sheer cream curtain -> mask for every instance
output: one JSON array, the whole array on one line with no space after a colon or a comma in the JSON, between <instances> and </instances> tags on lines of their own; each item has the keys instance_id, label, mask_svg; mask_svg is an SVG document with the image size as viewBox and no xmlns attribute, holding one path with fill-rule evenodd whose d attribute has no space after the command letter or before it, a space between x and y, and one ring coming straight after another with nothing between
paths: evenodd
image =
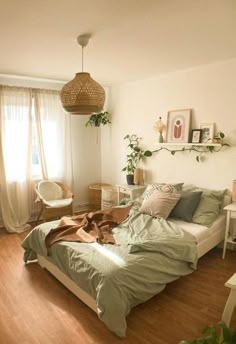
<instances>
[{"instance_id":1,"label":"sheer cream curtain","mask_svg":"<svg viewBox=\"0 0 236 344\"><path fill-rule=\"evenodd\" d=\"M31 90L22 88L7 87L1 86L0 89L0 175L0 203L3 222L8 232L21 232L31 227L26 224L30 215L29 192L30 194L31 154L32 125L32 95Z\"/></svg>"},{"instance_id":2,"label":"sheer cream curtain","mask_svg":"<svg viewBox=\"0 0 236 344\"><path fill-rule=\"evenodd\" d=\"M70 188L72 181L72 169L71 146L70 123L70 116L63 111L61 104L59 93L57 91L43 90L39 89L35 91L35 115L39 146L39 155L42 168L42 173L43 179L63 180Z\"/></svg>"},{"instance_id":3,"label":"sheer cream curtain","mask_svg":"<svg viewBox=\"0 0 236 344\"><path fill-rule=\"evenodd\" d=\"M59 97L59 92L36 89L0 86L0 195L0 205L2 217L4 225L8 232L23 232L31 227L27 224L30 218L32 209L32 191L34 183L38 180L43 178L56 180L64 182L71 186L72 176L70 125L70 118L62 109ZM36 173L34 167L32 160L32 152L35 147L35 141L37 148L37 156L39 160Z\"/></svg>"}]
</instances>

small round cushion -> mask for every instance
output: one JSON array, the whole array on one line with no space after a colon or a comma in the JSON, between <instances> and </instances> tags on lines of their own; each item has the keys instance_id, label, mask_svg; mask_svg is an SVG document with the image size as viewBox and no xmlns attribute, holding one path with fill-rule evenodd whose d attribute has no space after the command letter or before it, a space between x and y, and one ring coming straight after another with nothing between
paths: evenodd
<instances>
[{"instance_id":1,"label":"small round cushion","mask_svg":"<svg viewBox=\"0 0 236 344\"><path fill-rule=\"evenodd\" d=\"M45 201L44 204L50 207L55 208L59 208L67 206L71 204L73 200L72 198L66 198L68 199L57 200Z\"/></svg>"}]
</instances>

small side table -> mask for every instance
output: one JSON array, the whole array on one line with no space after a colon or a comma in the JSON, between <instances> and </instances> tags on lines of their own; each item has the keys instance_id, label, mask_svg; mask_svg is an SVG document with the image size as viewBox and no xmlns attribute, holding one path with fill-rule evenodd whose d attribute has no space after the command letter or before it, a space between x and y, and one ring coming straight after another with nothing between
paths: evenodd
<instances>
[{"instance_id":1,"label":"small side table","mask_svg":"<svg viewBox=\"0 0 236 344\"><path fill-rule=\"evenodd\" d=\"M225 284L225 286L229 287L231 290L224 309L222 317L222 321L224 321L228 327L229 327L231 319L234 309L236 306L236 272Z\"/></svg>"},{"instance_id":2,"label":"small side table","mask_svg":"<svg viewBox=\"0 0 236 344\"><path fill-rule=\"evenodd\" d=\"M233 203L223 208L227 211L226 223L225 234L225 235L223 251L223 255L222 257L224 260L226 251L227 245L227 243L230 243L236 245L236 241L232 240L235 239L231 236L229 236L229 232L231 219L236 219L236 202Z\"/></svg>"},{"instance_id":3,"label":"small side table","mask_svg":"<svg viewBox=\"0 0 236 344\"><path fill-rule=\"evenodd\" d=\"M129 195L131 201L138 197L143 193L146 188L146 185L116 185L117 189L118 199L118 205L121 199L121 194Z\"/></svg>"}]
</instances>

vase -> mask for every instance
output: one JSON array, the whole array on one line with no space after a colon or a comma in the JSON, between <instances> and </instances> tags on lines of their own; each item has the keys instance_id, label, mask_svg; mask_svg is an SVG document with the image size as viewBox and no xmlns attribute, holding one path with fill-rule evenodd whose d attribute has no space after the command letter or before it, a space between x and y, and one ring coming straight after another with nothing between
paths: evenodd
<instances>
[{"instance_id":1,"label":"vase","mask_svg":"<svg viewBox=\"0 0 236 344\"><path fill-rule=\"evenodd\" d=\"M163 143L164 141L162 132L160 132L159 135L159 143Z\"/></svg>"},{"instance_id":2,"label":"vase","mask_svg":"<svg viewBox=\"0 0 236 344\"><path fill-rule=\"evenodd\" d=\"M130 175L126 175L127 184L130 185L134 185L134 175L132 174L128 174Z\"/></svg>"},{"instance_id":3,"label":"vase","mask_svg":"<svg viewBox=\"0 0 236 344\"><path fill-rule=\"evenodd\" d=\"M143 171L141 168L136 168L134 171L134 184L137 185L142 185L144 184L144 180Z\"/></svg>"}]
</instances>

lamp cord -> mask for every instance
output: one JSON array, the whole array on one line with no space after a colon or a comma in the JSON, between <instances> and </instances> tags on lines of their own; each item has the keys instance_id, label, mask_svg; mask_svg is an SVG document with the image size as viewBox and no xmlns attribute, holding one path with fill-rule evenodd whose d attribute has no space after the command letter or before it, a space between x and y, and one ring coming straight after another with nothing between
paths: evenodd
<instances>
[{"instance_id":1,"label":"lamp cord","mask_svg":"<svg viewBox=\"0 0 236 344\"><path fill-rule=\"evenodd\" d=\"M84 47L82 45L82 73L83 71L83 65L84 67L83 58L83 51Z\"/></svg>"}]
</instances>

